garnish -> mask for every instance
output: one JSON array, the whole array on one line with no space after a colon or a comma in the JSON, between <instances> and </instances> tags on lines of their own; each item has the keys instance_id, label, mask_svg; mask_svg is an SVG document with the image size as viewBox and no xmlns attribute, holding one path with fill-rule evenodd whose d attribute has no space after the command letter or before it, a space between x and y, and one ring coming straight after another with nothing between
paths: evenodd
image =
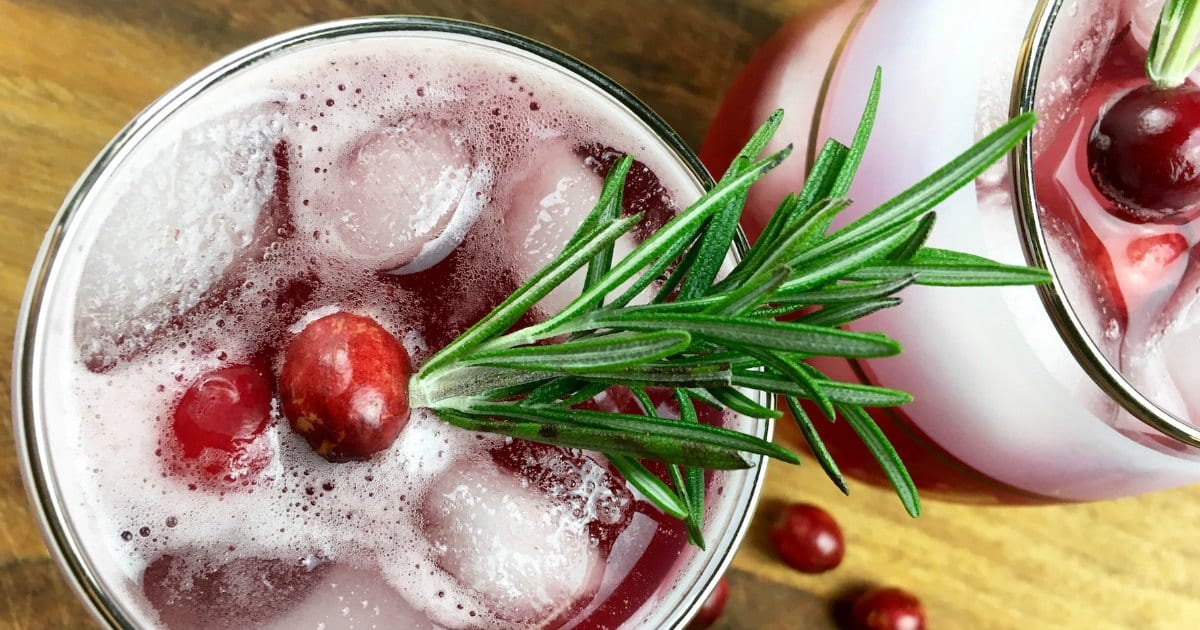
<instances>
[{"instance_id":1,"label":"garnish","mask_svg":"<svg viewBox=\"0 0 1200 630\"><path fill-rule=\"evenodd\" d=\"M1200 38L1200 3L1195 0L1166 0L1162 9L1147 51L1146 72L1152 84L1159 89L1168 89L1183 85L1187 77L1200 63L1200 47L1196 46Z\"/></svg>"},{"instance_id":2,"label":"garnish","mask_svg":"<svg viewBox=\"0 0 1200 630\"><path fill-rule=\"evenodd\" d=\"M1192 219L1200 213L1200 157L1195 149L1194 132L1200 125L1200 88L1185 82L1200 61L1200 4L1195 0L1166 0L1148 48L1145 67L1148 82L1123 94L1102 111L1091 131L1088 144L1089 171L1098 190L1116 205L1105 208L1118 217L1131 222L1177 223Z\"/></svg>"},{"instance_id":3,"label":"garnish","mask_svg":"<svg viewBox=\"0 0 1200 630\"><path fill-rule=\"evenodd\" d=\"M314 451L331 461L363 460L391 446L407 423L410 411L406 383L411 373L407 352L397 340L372 318L336 311L309 323L288 345L279 379L281 405L293 430L305 437Z\"/></svg>"},{"instance_id":4,"label":"garnish","mask_svg":"<svg viewBox=\"0 0 1200 630\"><path fill-rule=\"evenodd\" d=\"M202 373L190 386L172 409L168 444L176 466L186 473L193 473L201 481L211 482L216 480L243 481L264 469L270 458L270 448L263 437L271 421L271 383L266 371L250 365L233 365Z\"/></svg>"},{"instance_id":5,"label":"garnish","mask_svg":"<svg viewBox=\"0 0 1200 630\"><path fill-rule=\"evenodd\" d=\"M722 273L749 187L788 156L791 148L759 157L782 119L777 111L751 139L716 185L620 260L613 259L613 243L639 223L641 216L620 217L622 191L632 160L627 156L612 166L595 207L557 257L476 324L432 356L409 381L410 406L427 408L460 428L602 453L626 480L665 513L684 520L692 543L703 546L704 470L749 468L757 455L799 464L798 454L757 437L698 421L697 406L725 408L765 421L782 416L768 402L775 395L792 409L818 462L843 492L847 485L798 400L810 400L828 421L840 414L862 438L887 473L910 515L921 511L915 487L899 458L864 408L908 403L909 394L885 387L837 382L806 363L808 357L883 357L900 353L900 344L880 333L847 331L840 327L872 311L898 305L897 291L911 284L966 286L1039 283L1049 280L1044 271L1006 265L968 254L924 246L935 220L932 208L1010 150L1035 124L1032 114L1014 119L929 177L845 227L831 231L832 220L850 202L845 198L870 134L880 91L877 73L857 134L849 146L829 140L800 191L785 198L756 244L730 272ZM513 331L520 317L569 277L582 270L587 276L580 295L546 320ZM639 405L609 411L588 403L610 388L626 388ZM654 296L647 305L632 302L647 290ZM653 473L646 461L661 462L665 475Z\"/></svg>"}]
</instances>

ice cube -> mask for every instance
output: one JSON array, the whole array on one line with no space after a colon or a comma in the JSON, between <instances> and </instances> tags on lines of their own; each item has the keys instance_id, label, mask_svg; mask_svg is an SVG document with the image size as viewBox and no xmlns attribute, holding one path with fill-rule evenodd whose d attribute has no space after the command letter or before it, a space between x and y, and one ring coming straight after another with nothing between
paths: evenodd
<instances>
[{"instance_id":1,"label":"ice cube","mask_svg":"<svg viewBox=\"0 0 1200 630\"><path fill-rule=\"evenodd\" d=\"M1126 0L1124 8L1129 19L1131 35L1143 50L1148 49L1155 28L1165 0Z\"/></svg>"},{"instance_id":2,"label":"ice cube","mask_svg":"<svg viewBox=\"0 0 1200 630\"><path fill-rule=\"evenodd\" d=\"M233 262L262 243L256 234L272 231L260 223L269 218L263 210L275 191L284 118L281 107L268 95L259 94L228 104L200 121L171 121L159 136L170 140L138 148L102 192L111 198L110 213L103 221L82 273L76 307L76 335L85 364L94 369L103 369L146 346L166 323L197 305Z\"/></svg>"},{"instance_id":3,"label":"ice cube","mask_svg":"<svg viewBox=\"0 0 1200 630\"><path fill-rule=\"evenodd\" d=\"M312 234L326 255L370 268L402 274L425 270L445 258L465 237L488 202L493 175L489 165L476 162L476 154L465 133L456 124L413 115L398 124L376 130L338 155L331 156L327 166L314 166L296 194L301 198L296 207L297 224L301 234ZM318 164L309 148L305 164Z\"/></svg>"},{"instance_id":4,"label":"ice cube","mask_svg":"<svg viewBox=\"0 0 1200 630\"><path fill-rule=\"evenodd\" d=\"M1060 11L1044 55L1035 108L1039 115L1039 132L1033 136L1035 157L1053 137L1056 128L1071 115L1083 92L1091 83L1120 22L1118 0L1067 0ZM1037 2L1033 0L1016 0L1008 3L992 3L985 7L987 28L981 33L990 40L981 44L983 52L980 91L977 104L976 137L981 138L1009 119L1016 61ZM983 183L994 185L1006 178L1007 164L1003 160L989 168L981 178Z\"/></svg>"},{"instance_id":5,"label":"ice cube","mask_svg":"<svg viewBox=\"0 0 1200 630\"><path fill-rule=\"evenodd\" d=\"M1124 319L1109 299L1103 279L1091 264L1086 264L1078 240L1065 236L1068 232L1052 223L1047 231L1048 254L1069 305L1079 319L1084 330L1107 359L1117 365L1120 360L1121 344L1124 337ZM1116 404L1098 388L1062 343L1060 335L1045 315L1044 305L1033 293L1013 290L1006 294L1014 310L1032 347L1041 349L1038 354L1051 374L1098 418L1111 419L1116 412Z\"/></svg>"},{"instance_id":6,"label":"ice cube","mask_svg":"<svg viewBox=\"0 0 1200 630\"><path fill-rule=\"evenodd\" d=\"M1043 82L1035 109L1040 113L1051 116L1059 122L1069 116L1081 93L1088 88L1121 23L1120 14L1120 0L1067 0L1060 9L1042 61ZM1048 77L1052 82L1052 88L1048 92L1044 82Z\"/></svg>"},{"instance_id":7,"label":"ice cube","mask_svg":"<svg viewBox=\"0 0 1200 630\"><path fill-rule=\"evenodd\" d=\"M1172 384L1182 401L1182 405L1167 407L1180 418L1200 419L1200 362L1196 361L1200 354L1200 307L1194 302L1187 310L1187 314L1168 327L1157 341L1162 354L1162 360L1168 379L1154 379L1159 382Z\"/></svg>"},{"instance_id":8,"label":"ice cube","mask_svg":"<svg viewBox=\"0 0 1200 630\"><path fill-rule=\"evenodd\" d=\"M1164 307L1155 311L1157 326L1127 340L1123 356L1123 373L1139 391L1167 411L1181 418L1200 419L1200 372L1196 358L1200 352L1200 264L1196 259L1192 259L1182 281Z\"/></svg>"},{"instance_id":9,"label":"ice cube","mask_svg":"<svg viewBox=\"0 0 1200 630\"><path fill-rule=\"evenodd\" d=\"M1129 21L1130 33L1135 43L1139 45L1142 50L1148 50L1151 39L1165 0L1125 0L1124 5L1125 16ZM1190 83L1200 84L1200 73L1193 69L1189 76Z\"/></svg>"},{"instance_id":10,"label":"ice cube","mask_svg":"<svg viewBox=\"0 0 1200 630\"><path fill-rule=\"evenodd\" d=\"M573 515L569 507L485 460L450 470L433 484L423 502L424 532L433 546L436 562L462 585L477 593L493 607L493 613L516 622L553 619L578 605L583 599L595 593L603 572L603 561L595 544L591 541L585 521Z\"/></svg>"},{"instance_id":11,"label":"ice cube","mask_svg":"<svg viewBox=\"0 0 1200 630\"><path fill-rule=\"evenodd\" d=\"M602 179L585 166L583 160L567 142L551 141L537 151L533 162L518 177L509 197L509 207L505 215L505 224L508 238L513 250L522 253L521 260L525 270L531 273L541 268L556 256L581 222L593 208L601 191Z\"/></svg>"},{"instance_id":12,"label":"ice cube","mask_svg":"<svg viewBox=\"0 0 1200 630\"><path fill-rule=\"evenodd\" d=\"M1200 327L1190 323L1170 327L1160 335L1138 340L1131 339L1125 344L1121 373L1138 391L1163 409L1181 418L1189 418L1189 409L1200 409L1200 393L1193 387L1189 387L1188 377L1193 375L1195 368L1188 365L1196 356L1187 354L1200 348L1197 338L1200 333Z\"/></svg>"},{"instance_id":13,"label":"ice cube","mask_svg":"<svg viewBox=\"0 0 1200 630\"><path fill-rule=\"evenodd\" d=\"M340 628L369 629L404 628L408 630L427 630L441 627L407 602L388 584L377 570L362 570L339 563L323 566L322 581L303 598L292 602L286 613L270 621L268 627L283 630L298 628L322 628L332 630Z\"/></svg>"},{"instance_id":14,"label":"ice cube","mask_svg":"<svg viewBox=\"0 0 1200 630\"><path fill-rule=\"evenodd\" d=\"M633 570L639 560L643 558L660 529L660 524L644 513L636 512L628 526L613 543L607 562L604 576L592 601L576 618L586 619L604 602L608 599Z\"/></svg>"},{"instance_id":15,"label":"ice cube","mask_svg":"<svg viewBox=\"0 0 1200 630\"><path fill-rule=\"evenodd\" d=\"M196 551L182 551L158 557L147 566L141 578L143 592L164 625L171 628L242 628L249 624L261 624L289 609L316 587L325 572L325 566L308 567L299 562L289 563L279 560L256 558L239 558L222 561L219 554Z\"/></svg>"},{"instance_id":16,"label":"ice cube","mask_svg":"<svg viewBox=\"0 0 1200 630\"><path fill-rule=\"evenodd\" d=\"M603 185L602 178L585 164L585 159L569 143L556 139L547 141L533 153L531 161L515 177L507 195L508 205L505 215L505 235L519 274L522 278L529 277L557 256L596 204ZM581 271L560 285L539 304L549 313L557 312L581 292L585 274ZM626 235L614 245L614 261L619 260L637 245Z\"/></svg>"},{"instance_id":17,"label":"ice cube","mask_svg":"<svg viewBox=\"0 0 1200 630\"><path fill-rule=\"evenodd\" d=\"M1111 293L1117 288L1109 286L1110 282L1097 269L1098 265L1089 260L1086 253L1080 249L1079 239L1074 237L1069 230L1052 222L1047 231L1047 253L1062 288L1062 294L1087 333L1110 361L1119 362L1120 342L1124 336L1124 317L1118 306L1112 302ZM1053 339L1053 335L1044 341L1048 345Z\"/></svg>"}]
</instances>

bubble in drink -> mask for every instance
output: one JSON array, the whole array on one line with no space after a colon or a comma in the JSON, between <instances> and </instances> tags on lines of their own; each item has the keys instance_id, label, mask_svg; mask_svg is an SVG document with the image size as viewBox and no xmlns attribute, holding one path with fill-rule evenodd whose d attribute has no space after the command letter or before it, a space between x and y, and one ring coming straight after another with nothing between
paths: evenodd
<instances>
[{"instance_id":1,"label":"bubble in drink","mask_svg":"<svg viewBox=\"0 0 1200 630\"><path fill-rule=\"evenodd\" d=\"M493 460L502 468L516 474L524 485L538 488L557 504L565 505L573 517L587 524L594 540L606 547L627 526L635 508L635 501L624 481L591 455L576 450L514 441L492 452ZM636 413L636 409L627 406L618 412Z\"/></svg>"},{"instance_id":2,"label":"bubble in drink","mask_svg":"<svg viewBox=\"0 0 1200 630\"><path fill-rule=\"evenodd\" d=\"M158 557L145 569L141 581L145 596L154 604L160 620L170 627L200 627L218 629L244 628L248 624L262 624L288 610L298 601L303 601L324 576L324 567L311 569L297 562L248 558L223 561L200 552L183 552Z\"/></svg>"},{"instance_id":3,"label":"bubble in drink","mask_svg":"<svg viewBox=\"0 0 1200 630\"><path fill-rule=\"evenodd\" d=\"M121 358L141 350L174 319L196 306L236 263L267 244L279 218L264 211L280 178L278 159L287 116L278 100L284 96L259 90L231 102L180 130L172 141L131 156L131 164L109 183L112 198L109 213L87 258L76 306L76 333L85 363L94 369L109 368Z\"/></svg>"}]
</instances>

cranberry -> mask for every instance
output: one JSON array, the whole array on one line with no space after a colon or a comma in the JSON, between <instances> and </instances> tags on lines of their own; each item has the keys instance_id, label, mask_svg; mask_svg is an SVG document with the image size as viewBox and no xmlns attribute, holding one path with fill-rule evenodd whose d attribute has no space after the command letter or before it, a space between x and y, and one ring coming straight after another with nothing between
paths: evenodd
<instances>
[{"instance_id":1,"label":"cranberry","mask_svg":"<svg viewBox=\"0 0 1200 630\"><path fill-rule=\"evenodd\" d=\"M713 625L723 612L728 599L728 586L726 577L722 577L708 597L701 606L697 613L688 626L688 630L703 630Z\"/></svg>"},{"instance_id":2,"label":"cranberry","mask_svg":"<svg viewBox=\"0 0 1200 630\"><path fill-rule=\"evenodd\" d=\"M856 599L851 612L852 626L854 630L923 630L925 626L925 616L922 605L916 597L901 589L892 587L870 589Z\"/></svg>"},{"instance_id":3,"label":"cranberry","mask_svg":"<svg viewBox=\"0 0 1200 630\"><path fill-rule=\"evenodd\" d=\"M249 469L260 468L252 463L261 457L263 449L254 447L256 440L266 429L270 421L272 392L268 378L255 367L239 365L218 369L204 374L192 384L177 403L172 413L171 432L184 458L208 474L239 477Z\"/></svg>"},{"instance_id":4,"label":"cranberry","mask_svg":"<svg viewBox=\"0 0 1200 630\"><path fill-rule=\"evenodd\" d=\"M1160 90L1146 85L1125 93L1102 113L1093 127L1088 144L1088 164L1093 181L1101 193L1117 204L1108 210L1120 218L1133 222L1179 222L1192 219L1200 208L1200 88L1187 86Z\"/></svg>"},{"instance_id":5,"label":"cranberry","mask_svg":"<svg viewBox=\"0 0 1200 630\"><path fill-rule=\"evenodd\" d=\"M409 362L407 353L396 339L371 318L342 312L338 312L313 321L300 332L287 348L280 377L280 392L283 410L294 430L305 437L314 450L330 461L363 460L391 446L407 422L409 414L408 397Z\"/></svg>"},{"instance_id":6,"label":"cranberry","mask_svg":"<svg viewBox=\"0 0 1200 630\"><path fill-rule=\"evenodd\" d=\"M837 567L842 561L845 551L843 534L838 524L828 512L814 505L801 503L790 505L782 512L771 531L771 541L777 555L786 563L793 568L806 573L821 573Z\"/></svg>"}]
</instances>

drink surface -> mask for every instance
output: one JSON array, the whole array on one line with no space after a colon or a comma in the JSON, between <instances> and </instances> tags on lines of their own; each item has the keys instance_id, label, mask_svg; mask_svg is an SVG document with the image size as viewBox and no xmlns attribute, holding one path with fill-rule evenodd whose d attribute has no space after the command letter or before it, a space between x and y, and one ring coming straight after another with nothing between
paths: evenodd
<instances>
[{"instance_id":1,"label":"drink surface","mask_svg":"<svg viewBox=\"0 0 1200 630\"><path fill-rule=\"evenodd\" d=\"M257 399L236 378L278 374L287 339L314 318L340 309L372 317L400 339L417 365L489 310L557 252L595 200L608 165L623 152L638 157L625 194L626 211L646 211L648 229L700 193L694 178L644 124L594 87L527 54L466 38L406 34L309 45L254 65L187 104L136 144L91 192L49 292L44 350L54 392L41 400L59 492L89 558L105 582L142 622L179 627L241 627L247 623L279 627L612 627L641 617L693 556L680 525L637 498L598 456L459 431L418 409L394 446L366 462L328 463L288 428L273 397L267 424L195 429L182 400L202 382L235 389L245 404ZM539 305L544 312L570 297L562 290ZM718 496L730 477L718 474L709 482ZM614 393L595 404L630 405Z\"/></svg>"},{"instance_id":2,"label":"drink surface","mask_svg":"<svg viewBox=\"0 0 1200 630\"><path fill-rule=\"evenodd\" d=\"M1045 147L1034 166L1040 208L1050 242L1054 244L1055 264L1064 267L1066 297L1105 356L1142 393L1177 418L1200 419L1200 399L1196 399L1197 365L1194 355L1197 269L1196 245L1200 242L1199 225L1191 208L1181 206L1179 215L1164 221L1137 220L1125 214L1096 187L1087 150L1094 124L1124 95L1147 83L1145 65L1148 44L1161 3L1136 0L1126 6L1129 27L1113 34L1099 59L1083 98L1061 126L1047 131ZM1121 430L1133 434L1153 433L1125 411L1113 408L1111 422ZM1171 116L1164 108L1148 112L1143 123L1152 127L1154 115ZM1187 82L1195 87L1195 73Z\"/></svg>"},{"instance_id":3,"label":"drink surface","mask_svg":"<svg viewBox=\"0 0 1200 630\"><path fill-rule=\"evenodd\" d=\"M915 287L905 291L903 306L868 315L853 327L887 332L904 346L902 356L882 360L822 362L821 367L837 378L874 382L913 393L914 403L873 415L896 444L918 483L927 490L959 499L1024 503L1109 498L1184 484L1200 477L1195 455L1119 410L1075 361L1031 288L951 289ZM788 25L767 44L740 76L712 127L702 155L711 170L722 168L741 121L793 102L812 104L786 121L776 141L818 147L828 137L851 139L875 68L882 67L883 84L874 132L850 196L855 203L843 219L849 221L911 185L1003 122L1008 115L1016 59L1037 2L973 3L933 0L916 5L898 0L849 0ZM1058 219L1050 235L1070 300L1100 345L1111 349L1130 379L1186 417L1189 413L1173 381L1188 378L1186 345L1176 341L1179 351L1120 355L1122 343L1146 349L1145 341L1164 329L1161 307L1183 277L1193 239L1186 229L1138 227L1102 245L1064 220ZM1065 2L1045 51L1036 104L1040 122L1032 137L1039 198L1047 206L1064 184L1051 179L1066 171L1078 180L1077 147L1065 159L1062 143L1130 77L1117 69L1138 65L1160 2L1103 0L1089 3ZM1007 165L996 165L977 180L976 189L951 196L941 206L929 245L967 251L1017 265L1025 262L1015 221ZM1111 290L1138 298L1143 331L1135 345L1125 330L1111 330L1112 300L1097 302L1090 288L1098 282L1092 273L1117 252L1125 262ZM751 192L746 229L752 239L782 193L795 187L806 166L786 163ZM828 429L832 452L852 475L881 481L877 465L851 434L836 425ZM804 78L821 82L820 98L798 88ZM1067 216L1070 212L1047 207L1042 216ZM1147 287L1150 274L1165 283ZM1159 294L1157 307L1142 298Z\"/></svg>"}]
</instances>

